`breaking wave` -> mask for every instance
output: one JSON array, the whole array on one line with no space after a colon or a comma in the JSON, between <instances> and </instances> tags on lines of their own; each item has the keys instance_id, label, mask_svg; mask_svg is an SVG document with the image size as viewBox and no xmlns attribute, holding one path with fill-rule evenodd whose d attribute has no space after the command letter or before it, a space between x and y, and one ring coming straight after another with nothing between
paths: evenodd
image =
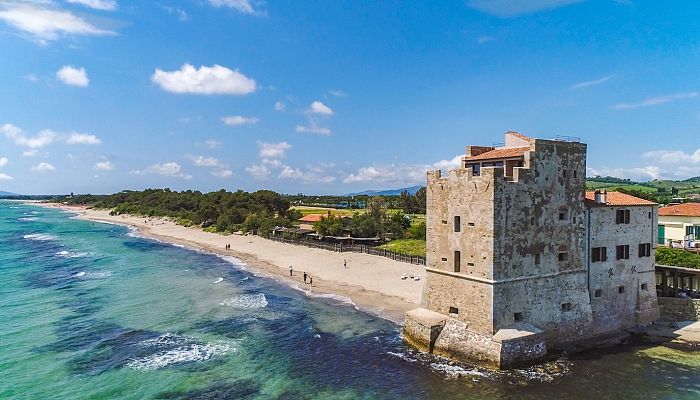
<instances>
[{"instance_id":1,"label":"breaking wave","mask_svg":"<svg viewBox=\"0 0 700 400\"><path fill-rule=\"evenodd\" d=\"M88 252L78 252L64 251L60 251L55 253L56 255L67 258L81 258L90 255L90 253Z\"/></svg>"},{"instance_id":2,"label":"breaking wave","mask_svg":"<svg viewBox=\"0 0 700 400\"><path fill-rule=\"evenodd\" d=\"M268 303L264 293L257 293L255 294L242 294L242 295L224 300L220 305L224 306L228 306L236 308L247 309L257 309L266 307Z\"/></svg>"},{"instance_id":3,"label":"breaking wave","mask_svg":"<svg viewBox=\"0 0 700 400\"><path fill-rule=\"evenodd\" d=\"M28 234L23 236L23 238L28 240L43 241L48 241L55 240L59 239L55 236L50 234L41 233L38 233L34 234Z\"/></svg>"},{"instance_id":4,"label":"breaking wave","mask_svg":"<svg viewBox=\"0 0 700 400\"><path fill-rule=\"evenodd\" d=\"M112 272L111 271L107 271L87 272L82 271L73 275L72 277L86 280L89 279L104 279L108 278L112 276Z\"/></svg>"},{"instance_id":5,"label":"breaking wave","mask_svg":"<svg viewBox=\"0 0 700 400\"><path fill-rule=\"evenodd\" d=\"M211 283L216 284L223 282L224 280L224 278L223 277L219 277L218 279Z\"/></svg>"},{"instance_id":6,"label":"breaking wave","mask_svg":"<svg viewBox=\"0 0 700 400\"><path fill-rule=\"evenodd\" d=\"M237 350L232 342L224 341L217 341L209 343L198 343L192 338L166 333L156 338L143 341L139 343L139 347L160 348L164 348L163 350L143 357L132 359L125 364L126 367L139 371L144 372L157 370L168 366L180 364L205 361L218 356L224 355Z\"/></svg>"},{"instance_id":7,"label":"breaking wave","mask_svg":"<svg viewBox=\"0 0 700 400\"><path fill-rule=\"evenodd\" d=\"M36 217L21 217L16 220L20 221L29 222L33 221L37 221L39 219Z\"/></svg>"}]
</instances>

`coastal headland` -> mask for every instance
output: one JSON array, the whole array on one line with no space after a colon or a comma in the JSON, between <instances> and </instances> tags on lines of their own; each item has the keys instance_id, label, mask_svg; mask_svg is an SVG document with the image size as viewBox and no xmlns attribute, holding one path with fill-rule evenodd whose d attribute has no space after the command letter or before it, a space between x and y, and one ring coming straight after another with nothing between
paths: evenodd
<instances>
[{"instance_id":1,"label":"coastal headland","mask_svg":"<svg viewBox=\"0 0 700 400\"><path fill-rule=\"evenodd\" d=\"M276 242L254 235L224 235L207 232L195 227L184 227L166 219L152 218L129 215L112 215L106 210L97 210L80 206L70 206L54 203L32 203L36 205L57 208L75 213L77 218L91 221L112 223L135 228L142 236L224 256L230 256L241 260L251 272L270 277L298 287L311 295L336 295L350 299L357 307L399 324L403 323L404 313L420 304L425 279L401 279L402 275L424 275L423 267L396 261L382 257L356 253L340 253ZM303 280L304 271L313 279L313 284L305 284ZM293 267L293 277L289 272L289 266ZM230 245L230 250L226 250L226 245Z\"/></svg>"}]
</instances>

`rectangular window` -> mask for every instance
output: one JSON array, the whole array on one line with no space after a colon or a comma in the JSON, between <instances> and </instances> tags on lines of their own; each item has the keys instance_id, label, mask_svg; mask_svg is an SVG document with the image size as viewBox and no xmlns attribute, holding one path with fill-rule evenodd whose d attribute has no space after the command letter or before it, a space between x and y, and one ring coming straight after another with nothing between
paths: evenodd
<instances>
[{"instance_id":1,"label":"rectangular window","mask_svg":"<svg viewBox=\"0 0 700 400\"><path fill-rule=\"evenodd\" d=\"M447 224L447 220L442 220L442 224Z\"/></svg>"},{"instance_id":2,"label":"rectangular window","mask_svg":"<svg viewBox=\"0 0 700 400\"><path fill-rule=\"evenodd\" d=\"M475 226L475 223L471 222L468 222L468 226L473 227Z\"/></svg>"},{"instance_id":3,"label":"rectangular window","mask_svg":"<svg viewBox=\"0 0 700 400\"><path fill-rule=\"evenodd\" d=\"M573 173L574 180L575 179L577 178L577 170L574 170Z\"/></svg>"},{"instance_id":4,"label":"rectangular window","mask_svg":"<svg viewBox=\"0 0 700 400\"><path fill-rule=\"evenodd\" d=\"M642 283L644 284L641 284L641 290L646 291L648 290L648 285L646 283Z\"/></svg>"},{"instance_id":5,"label":"rectangular window","mask_svg":"<svg viewBox=\"0 0 700 400\"><path fill-rule=\"evenodd\" d=\"M519 313L514 313L514 321L518 322L523 320L523 316L522 313L518 312Z\"/></svg>"},{"instance_id":6,"label":"rectangular window","mask_svg":"<svg viewBox=\"0 0 700 400\"><path fill-rule=\"evenodd\" d=\"M474 267L476 265L472 262L469 262L466 264L470 267Z\"/></svg>"},{"instance_id":7,"label":"rectangular window","mask_svg":"<svg viewBox=\"0 0 700 400\"><path fill-rule=\"evenodd\" d=\"M594 297L599 298L602 296L602 289L596 289L594 293Z\"/></svg>"},{"instance_id":8,"label":"rectangular window","mask_svg":"<svg viewBox=\"0 0 700 400\"><path fill-rule=\"evenodd\" d=\"M454 232L460 232L461 230L461 220L460 216L454 216Z\"/></svg>"},{"instance_id":9,"label":"rectangular window","mask_svg":"<svg viewBox=\"0 0 700 400\"><path fill-rule=\"evenodd\" d=\"M558 219L561 221L567 221L569 218L569 212L567 208L563 208L563 207L559 209Z\"/></svg>"},{"instance_id":10,"label":"rectangular window","mask_svg":"<svg viewBox=\"0 0 700 400\"><path fill-rule=\"evenodd\" d=\"M565 303L561 304L561 310L565 312L571 311L571 303Z\"/></svg>"},{"instance_id":11,"label":"rectangular window","mask_svg":"<svg viewBox=\"0 0 700 400\"><path fill-rule=\"evenodd\" d=\"M617 210L616 213L616 223L619 224L629 224L630 222L630 210Z\"/></svg>"},{"instance_id":12,"label":"rectangular window","mask_svg":"<svg viewBox=\"0 0 700 400\"><path fill-rule=\"evenodd\" d=\"M444 262L448 261L447 258L448 257L442 257L442 261Z\"/></svg>"},{"instance_id":13,"label":"rectangular window","mask_svg":"<svg viewBox=\"0 0 700 400\"><path fill-rule=\"evenodd\" d=\"M629 245L619 245L617 246L616 247L616 259L618 260L625 259L629 259Z\"/></svg>"},{"instance_id":14,"label":"rectangular window","mask_svg":"<svg viewBox=\"0 0 700 400\"><path fill-rule=\"evenodd\" d=\"M569 256L568 252L562 252L558 253L558 261L563 262L568 261L569 257Z\"/></svg>"},{"instance_id":15,"label":"rectangular window","mask_svg":"<svg viewBox=\"0 0 700 400\"><path fill-rule=\"evenodd\" d=\"M539 265L541 261L541 258L540 253L536 253L535 255L534 253L534 263L535 265Z\"/></svg>"},{"instance_id":16,"label":"rectangular window","mask_svg":"<svg viewBox=\"0 0 700 400\"><path fill-rule=\"evenodd\" d=\"M449 307L449 314L458 314L459 312L458 308L456 307Z\"/></svg>"},{"instance_id":17,"label":"rectangular window","mask_svg":"<svg viewBox=\"0 0 700 400\"><path fill-rule=\"evenodd\" d=\"M618 293L621 294L625 293L625 287L623 286L619 286L618 289Z\"/></svg>"},{"instance_id":18,"label":"rectangular window","mask_svg":"<svg viewBox=\"0 0 700 400\"><path fill-rule=\"evenodd\" d=\"M603 262L607 260L607 248L605 247L596 247L591 249L591 256L592 262Z\"/></svg>"},{"instance_id":19,"label":"rectangular window","mask_svg":"<svg viewBox=\"0 0 700 400\"><path fill-rule=\"evenodd\" d=\"M461 268L461 252L459 251L454 251L454 272L460 272Z\"/></svg>"},{"instance_id":20,"label":"rectangular window","mask_svg":"<svg viewBox=\"0 0 700 400\"><path fill-rule=\"evenodd\" d=\"M641 257L650 257L651 253L651 244L649 243L641 243L643 244L639 244L639 252L638 256Z\"/></svg>"},{"instance_id":21,"label":"rectangular window","mask_svg":"<svg viewBox=\"0 0 700 400\"><path fill-rule=\"evenodd\" d=\"M565 168L562 172L563 179L564 178L568 177L567 176L567 171Z\"/></svg>"}]
</instances>

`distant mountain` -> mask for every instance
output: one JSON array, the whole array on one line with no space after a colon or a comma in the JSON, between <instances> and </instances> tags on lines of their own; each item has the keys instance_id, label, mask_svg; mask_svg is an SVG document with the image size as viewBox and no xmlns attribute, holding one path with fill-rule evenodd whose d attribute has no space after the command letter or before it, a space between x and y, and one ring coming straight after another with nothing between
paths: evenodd
<instances>
[{"instance_id":1,"label":"distant mountain","mask_svg":"<svg viewBox=\"0 0 700 400\"><path fill-rule=\"evenodd\" d=\"M419 185L410 187L396 189L382 190L369 190L361 192L347 194L346 196L356 196L360 195L375 196L389 196L400 195L403 191L407 191L409 194L413 195L423 186Z\"/></svg>"},{"instance_id":2,"label":"distant mountain","mask_svg":"<svg viewBox=\"0 0 700 400\"><path fill-rule=\"evenodd\" d=\"M16 196L17 194L9 192L1 191L0 192L0 196Z\"/></svg>"},{"instance_id":3,"label":"distant mountain","mask_svg":"<svg viewBox=\"0 0 700 400\"><path fill-rule=\"evenodd\" d=\"M687 183L700 183L700 176L695 176L697 177L690 178L682 181L682 182Z\"/></svg>"}]
</instances>

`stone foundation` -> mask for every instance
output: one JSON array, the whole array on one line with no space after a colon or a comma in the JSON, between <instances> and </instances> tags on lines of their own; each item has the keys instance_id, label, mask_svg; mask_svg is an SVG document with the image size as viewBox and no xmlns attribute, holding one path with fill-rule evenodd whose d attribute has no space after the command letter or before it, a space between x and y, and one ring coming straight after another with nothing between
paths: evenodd
<instances>
[{"instance_id":1,"label":"stone foundation","mask_svg":"<svg viewBox=\"0 0 700 400\"><path fill-rule=\"evenodd\" d=\"M423 351L456 359L473 361L498 368L508 368L535 363L543 358L547 352L543 332L527 324L520 324L511 329L502 329L492 336L484 335L469 329L468 324L426 309L419 308L406 313L404 328L404 341Z\"/></svg>"},{"instance_id":2,"label":"stone foundation","mask_svg":"<svg viewBox=\"0 0 700 400\"><path fill-rule=\"evenodd\" d=\"M667 322L692 321L700 321L700 299L682 298L659 297L658 301L660 312L660 321Z\"/></svg>"}]
</instances>

